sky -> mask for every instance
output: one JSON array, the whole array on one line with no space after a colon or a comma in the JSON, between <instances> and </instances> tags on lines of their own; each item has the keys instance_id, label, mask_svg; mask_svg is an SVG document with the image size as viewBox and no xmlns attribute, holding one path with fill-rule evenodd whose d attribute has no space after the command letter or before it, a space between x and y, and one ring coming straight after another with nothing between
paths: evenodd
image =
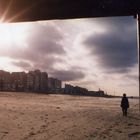
<instances>
[{"instance_id":1,"label":"sky","mask_svg":"<svg viewBox=\"0 0 140 140\"><path fill-rule=\"evenodd\" d=\"M39 69L48 73L49 77L55 77L63 81L63 85L65 83L83 87L89 90L93 90L97 91L99 88L103 90L109 94L116 95L121 95L124 93L131 96L138 96L139 94L138 68L137 37L137 33L136 20L130 16L125 17L96 18L60 20L40 21L34 22L12 23L0 23L0 70L3 70L11 72L16 71L26 71L32 70Z\"/></svg>"}]
</instances>

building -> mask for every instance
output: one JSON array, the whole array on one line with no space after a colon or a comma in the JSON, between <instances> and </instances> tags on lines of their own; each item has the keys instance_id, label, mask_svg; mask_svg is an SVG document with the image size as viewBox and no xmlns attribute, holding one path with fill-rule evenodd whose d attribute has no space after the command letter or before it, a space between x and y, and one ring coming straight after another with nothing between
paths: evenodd
<instances>
[{"instance_id":1,"label":"building","mask_svg":"<svg viewBox=\"0 0 140 140\"><path fill-rule=\"evenodd\" d=\"M37 70L33 71L29 71L29 73L27 73L27 91L36 92L46 92L48 88L48 74L45 72L41 72L40 70Z\"/></svg>"},{"instance_id":2,"label":"building","mask_svg":"<svg viewBox=\"0 0 140 140\"><path fill-rule=\"evenodd\" d=\"M11 81L10 72L5 72L7 71L0 70L0 91L10 91L11 89Z\"/></svg>"},{"instance_id":3,"label":"building","mask_svg":"<svg viewBox=\"0 0 140 140\"><path fill-rule=\"evenodd\" d=\"M41 92L44 92L48 90L48 74L45 72L41 72L40 79L40 88Z\"/></svg>"},{"instance_id":4,"label":"building","mask_svg":"<svg viewBox=\"0 0 140 140\"><path fill-rule=\"evenodd\" d=\"M92 96L103 97L108 95L104 93L104 91L99 89L98 91L91 91L87 92L90 93L88 94Z\"/></svg>"},{"instance_id":5,"label":"building","mask_svg":"<svg viewBox=\"0 0 140 140\"><path fill-rule=\"evenodd\" d=\"M33 80L34 86L33 88L35 92L40 92L41 82L41 71L40 70L36 70L33 72L34 82Z\"/></svg>"},{"instance_id":6,"label":"building","mask_svg":"<svg viewBox=\"0 0 140 140\"><path fill-rule=\"evenodd\" d=\"M74 93L80 95L86 95L88 92L89 91L85 88L77 86L75 86L74 89Z\"/></svg>"},{"instance_id":7,"label":"building","mask_svg":"<svg viewBox=\"0 0 140 140\"><path fill-rule=\"evenodd\" d=\"M26 91L30 91L33 92L34 90L34 72L33 71L29 71L27 74L27 78Z\"/></svg>"},{"instance_id":8,"label":"building","mask_svg":"<svg viewBox=\"0 0 140 140\"><path fill-rule=\"evenodd\" d=\"M85 88L84 88L77 86L73 86L69 84L65 84L64 92L69 94L76 95L86 95L88 92L89 91Z\"/></svg>"},{"instance_id":9,"label":"building","mask_svg":"<svg viewBox=\"0 0 140 140\"><path fill-rule=\"evenodd\" d=\"M62 84L61 80L59 80L55 78L50 77L49 79L48 77L48 87L49 91L56 92L61 90Z\"/></svg>"},{"instance_id":10,"label":"building","mask_svg":"<svg viewBox=\"0 0 140 140\"><path fill-rule=\"evenodd\" d=\"M14 91L25 91L26 90L27 82L27 74L24 72L12 72L11 75L11 82L12 80L11 85L11 90Z\"/></svg>"},{"instance_id":11,"label":"building","mask_svg":"<svg viewBox=\"0 0 140 140\"><path fill-rule=\"evenodd\" d=\"M74 93L74 86L73 86L69 84L65 84L64 93L66 93L70 94Z\"/></svg>"},{"instance_id":12,"label":"building","mask_svg":"<svg viewBox=\"0 0 140 140\"><path fill-rule=\"evenodd\" d=\"M12 72L12 73L0 70L0 91L18 91L25 92L23 91L30 92L45 92L43 93L50 91L60 92L61 90L61 80L59 80L56 78L48 78L48 74L46 72L42 72L39 70L29 71L28 73L22 72Z\"/></svg>"}]
</instances>

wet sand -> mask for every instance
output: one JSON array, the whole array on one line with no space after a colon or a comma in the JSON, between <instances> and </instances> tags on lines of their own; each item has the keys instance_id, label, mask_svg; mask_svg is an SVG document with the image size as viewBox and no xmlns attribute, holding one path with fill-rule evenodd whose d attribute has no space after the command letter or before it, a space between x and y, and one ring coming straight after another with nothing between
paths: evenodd
<instances>
[{"instance_id":1,"label":"wet sand","mask_svg":"<svg viewBox=\"0 0 140 140\"><path fill-rule=\"evenodd\" d=\"M130 99L130 108L128 111L128 117L123 117L120 106L120 99L113 99L94 97L71 96L67 95L43 95L39 94L19 93L8 93L0 92L0 140L130 140L140 140L140 117L138 113L138 99Z\"/></svg>"}]
</instances>

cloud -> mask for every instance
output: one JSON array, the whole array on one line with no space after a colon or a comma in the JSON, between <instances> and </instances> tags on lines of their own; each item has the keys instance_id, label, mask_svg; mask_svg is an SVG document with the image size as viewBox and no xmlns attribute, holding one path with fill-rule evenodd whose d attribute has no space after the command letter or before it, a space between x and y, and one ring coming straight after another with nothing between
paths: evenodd
<instances>
[{"instance_id":1,"label":"cloud","mask_svg":"<svg viewBox=\"0 0 140 140\"><path fill-rule=\"evenodd\" d=\"M130 19L130 21L125 19L124 21L119 20L119 18L115 25L115 21L110 19L107 23L108 23L106 27L105 25L106 31L107 32L93 34L89 36L87 36L83 42L83 43L85 46L89 51L91 56L94 58L96 57L97 61L99 66L107 72L112 72L123 73L129 71L131 67L133 67L136 63L137 65L137 49L136 38L135 25L133 21L132 23ZM131 24L133 30L130 30L129 28Z\"/></svg>"},{"instance_id":2,"label":"cloud","mask_svg":"<svg viewBox=\"0 0 140 140\"><path fill-rule=\"evenodd\" d=\"M135 31L136 33L136 28L135 23L136 25L136 19L135 21L133 16L124 16L122 17L110 17L106 18L108 17L102 18L96 18L92 19L92 18L88 21L92 23L93 22L98 25L102 28L102 27L108 31L108 30L114 32L120 33L121 30L122 34L124 31L125 33L128 32ZM129 38L133 38L133 36L126 36Z\"/></svg>"},{"instance_id":3,"label":"cloud","mask_svg":"<svg viewBox=\"0 0 140 140\"><path fill-rule=\"evenodd\" d=\"M56 70L50 74L54 77L58 77L57 78L63 81L74 81L82 79L86 76L85 75L82 71L76 70L64 70L58 71L60 70Z\"/></svg>"},{"instance_id":4,"label":"cloud","mask_svg":"<svg viewBox=\"0 0 140 140\"><path fill-rule=\"evenodd\" d=\"M30 28L31 32L32 33L28 34L26 42L28 42L28 46L31 52L32 50L35 53L39 54L39 53L43 54L52 55L54 54L59 55L65 54L64 46L62 46L61 41L63 41L63 38L64 40L62 33L55 27L57 26L50 25L52 24L45 26L38 24L36 24Z\"/></svg>"},{"instance_id":5,"label":"cloud","mask_svg":"<svg viewBox=\"0 0 140 140\"><path fill-rule=\"evenodd\" d=\"M12 61L11 63L16 66L24 68L32 67L31 66L28 62L22 61L20 61L16 62L18 61Z\"/></svg>"},{"instance_id":6,"label":"cloud","mask_svg":"<svg viewBox=\"0 0 140 140\"><path fill-rule=\"evenodd\" d=\"M63 59L66 54L64 47L62 44L64 38L62 32L59 31L53 22L48 22L48 24L46 26L37 22L36 22L34 23L29 24L29 27L26 33L27 33L25 40L24 38L24 43L23 45L21 41L21 44L14 42L11 44L5 45L5 47L0 53L1 56L12 58L12 60L15 60L12 64L18 67L24 68L27 67L28 64L24 62L28 62L32 64L32 68L34 69L37 67L43 70L43 69L48 70L46 69L51 69L55 63L62 63ZM17 61L18 59L18 63Z\"/></svg>"},{"instance_id":7,"label":"cloud","mask_svg":"<svg viewBox=\"0 0 140 140\"><path fill-rule=\"evenodd\" d=\"M127 82L129 80L130 82L130 80L134 82L138 83L139 79L139 78L138 74L128 74L124 75L124 76L123 80L124 78Z\"/></svg>"}]
</instances>

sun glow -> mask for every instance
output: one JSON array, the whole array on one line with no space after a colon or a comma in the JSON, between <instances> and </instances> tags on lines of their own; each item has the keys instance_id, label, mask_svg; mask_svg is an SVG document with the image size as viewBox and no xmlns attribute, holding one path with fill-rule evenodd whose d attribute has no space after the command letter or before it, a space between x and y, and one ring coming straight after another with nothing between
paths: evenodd
<instances>
[{"instance_id":1,"label":"sun glow","mask_svg":"<svg viewBox=\"0 0 140 140\"><path fill-rule=\"evenodd\" d=\"M6 57L0 57L0 70L3 70L11 72L16 71L21 71L21 69L13 65L11 65L11 63L13 60L13 59Z\"/></svg>"},{"instance_id":2,"label":"sun glow","mask_svg":"<svg viewBox=\"0 0 140 140\"><path fill-rule=\"evenodd\" d=\"M21 23L14 23L16 24L10 23L0 23L0 43L5 44L10 44L7 46L9 46L14 43L15 44L19 44L24 43L25 39L27 35L27 30L26 32L27 26L28 25Z\"/></svg>"}]
</instances>

